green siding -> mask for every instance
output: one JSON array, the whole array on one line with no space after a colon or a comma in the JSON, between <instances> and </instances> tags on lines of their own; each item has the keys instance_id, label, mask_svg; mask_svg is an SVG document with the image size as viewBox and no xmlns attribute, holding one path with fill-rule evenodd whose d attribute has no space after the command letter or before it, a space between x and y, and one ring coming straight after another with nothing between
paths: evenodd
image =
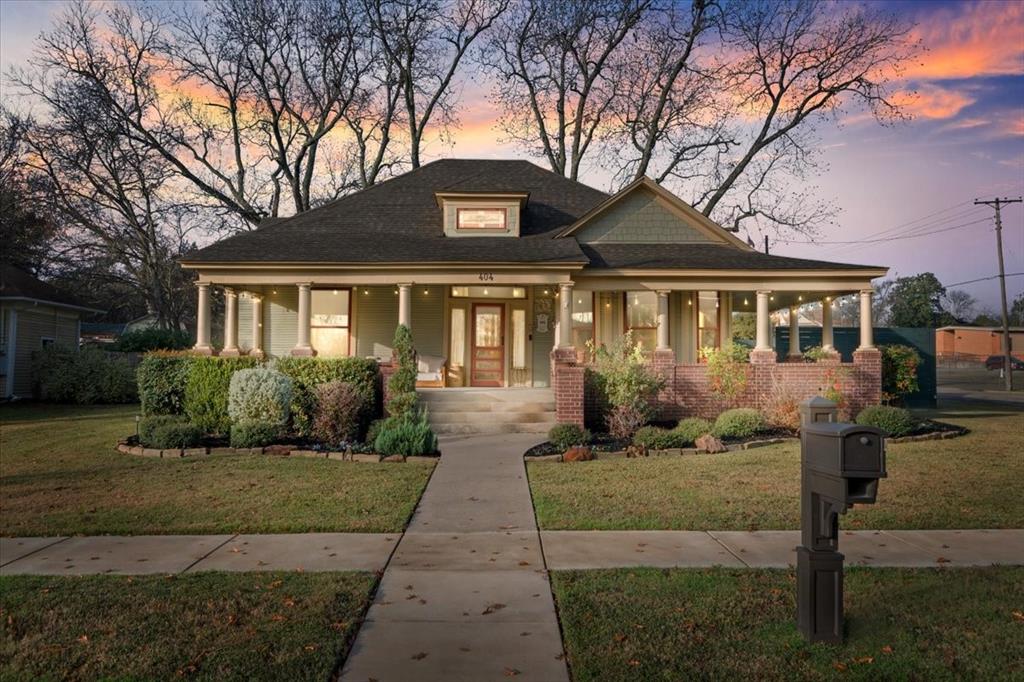
<instances>
[{"instance_id":1,"label":"green siding","mask_svg":"<svg viewBox=\"0 0 1024 682\"><path fill-rule=\"evenodd\" d=\"M558 312L555 299L550 295L544 296L544 287L538 286L533 289L534 314L532 322L531 333L533 337L532 351L533 387L548 387L550 382L550 356L555 340L555 324ZM540 332L537 328L537 313L543 313L548 315L548 327L546 332ZM541 304L540 300L547 300L548 303ZM549 292L553 290L549 287Z\"/></svg>"},{"instance_id":2,"label":"green siding","mask_svg":"<svg viewBox=\"0 0 1024 682\"><path fill-rule=\"evenodd\" d=\"M416 285L411 292L412 330L415 346L418 352L425 355L447 356L443 347L444 335L444 298L446 286L425 287ZM397 322L397 309L392 322Z\"/></svg>"},{"instance_id":3,"label":"green siding","mask_svg":"<svg viewBox=\"0 0 1024 682\"><path fill-rule=\"evenodd\" d=\"M394 335L398 318L398 296L395 292L396 286L378 286L376 287L360 287L354 290L354 297L358 297L355 313L356 355L360 357L374 357L390 359ZM415 311L417 300L413 297L413 327L414 339L416 332L416 323Z\"/></svg>"},{"instance_id":4,"label":"green siding","mask_svg":"<svg viewBox=\"0 0 1024 682\"><path fill-rule=\"evenodd\" d=\"M243 351L248 351L252 349L253 345L252 323L253 315L252 309L253 305L252 299L239 296L238 303L238 341L239 349Z\"/></svg>"},{"instance_id":5,"label":"green siding","mask_svg":"<svg viewBox=\"0 0 1024 682\"><path fill-rule=\"evenodd\" d=\"M575 235L578 241L585 243L706 243L715 241L699 230L688 224L662 204L660 199L648 190L637 190L589 224Z\"/></svg>"},{"instance_id":6,"label":"green siding","mask_svg":"<svg viewBox=\"0 0 1024 682\"><path fill-rule=\"evenodd\" d=\"M298 288L293 286L283 286L276 290L276 295L272 290L264 299L264 349L270 356L288 356L297 343L298 305Z\"/></svg>"}]
</instances>

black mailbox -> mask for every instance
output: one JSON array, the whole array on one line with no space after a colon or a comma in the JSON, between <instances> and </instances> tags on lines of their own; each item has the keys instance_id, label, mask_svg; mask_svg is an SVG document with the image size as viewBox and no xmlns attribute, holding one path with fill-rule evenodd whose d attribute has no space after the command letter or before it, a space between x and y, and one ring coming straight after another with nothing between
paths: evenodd
<instances>
[{"instance_id":1,"label":"black mailbox","mask_svg":"<svg viewBox=\"0 0 1024 682\"><path fill-rule=\"evenodd\" d=\"M812 408L817 406L824 415L825 401L818 399L818 404L807 400L802 406L804 420L801 431L801 546L797 548L797 597L799 630L811 641L841 642L843 633L843 555L838 552L838 517L855 504L870 504L876 501L879 479L886 477L884 433L875 428L846 423L836 423L833 418L812 420Z\"/></svg>"}]
</instances>

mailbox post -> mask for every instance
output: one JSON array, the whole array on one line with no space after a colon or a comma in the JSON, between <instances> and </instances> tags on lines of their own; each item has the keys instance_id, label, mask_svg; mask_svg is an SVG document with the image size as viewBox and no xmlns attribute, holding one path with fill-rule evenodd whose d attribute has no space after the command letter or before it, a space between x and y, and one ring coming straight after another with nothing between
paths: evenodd
<instances>
[{"instance_id":1,"label":"mailbox post","mask_svg":"<svg viewBox=\"0 0 1024 682\"><path fill-rule=\"evenodd\" d=\"M843 556L838 550L838 517L855 504L870 504L876 501L878 480L886 476L884 436L878 428L834 422L834 404L830 417L827 402L819 398L804 402L800 407L804 421L801 432L801 546L797 548L797 589L798 629L810 641L841 643L843 634Z\"/></svg>"}]
</instances>

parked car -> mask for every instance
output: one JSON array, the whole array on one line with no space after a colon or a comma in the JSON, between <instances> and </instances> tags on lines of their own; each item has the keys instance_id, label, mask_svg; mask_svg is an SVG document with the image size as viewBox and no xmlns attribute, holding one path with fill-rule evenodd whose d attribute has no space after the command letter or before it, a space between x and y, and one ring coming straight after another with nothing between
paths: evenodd
<instances>
[{"instance_id":1,"label":"parked car","mask_svg":"<svg viewBox=\"0 0 1024 682\"><path fill-rule=\"evenodd\" d=\"M1004 356L998 355L992 355L987 358L985 362L986 369L990 370L1003 369L1005 362ZM1011 356L1011 369L1017 371L1024 370L1024 360Z\"/></svg>"}]
</instances>

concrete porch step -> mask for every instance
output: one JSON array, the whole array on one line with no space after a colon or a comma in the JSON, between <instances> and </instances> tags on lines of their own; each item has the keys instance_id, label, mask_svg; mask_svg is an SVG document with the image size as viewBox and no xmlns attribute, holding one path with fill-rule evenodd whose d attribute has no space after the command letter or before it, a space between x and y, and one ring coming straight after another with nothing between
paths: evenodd
<instances>
[{"instance_id":1,"label":"concrete porch step","mask_svg":"<svg viewBox=\"0 0 1024 682\"><path fill-rule=\"evenodd\" d=\"M432 427L437 434L452 435L490 435L510 433L529 433L538 435L538 442L542 441L554 422L530 422L524 423L502 422L474 423L436 423L432 421Z\"/></svg>"},{"instance_id":2,"label":"concrete porch step","mask_svg":"<svg viewBox=\"0 0 1024 682\"><path fill-rule=\"evenodd\" d=\"M432 423L474 423L478 424L489 423L540 423L555 424L556 414L553 410L549 411L533 411L529 412L521 411L436 411L428 408L428 417Z\"/></svg>"},{"instance_id":3,"label":"concrete porch step","mask_svg":"<svg viewBox=\"0 0 1024 682\"><path fill-rule=\"evenodd\" d=\"M484 389L480 388L447 388L443 389L421 389L417 391L420 404L426 409L435 432L441 434L483 434L528 433L545 434L557 421L553 392L547 388Z\"/></svg>"},{"instance_id":4,"label":"concrete porch step","mask_svg":"<svg viewBox=\"0 0 1024 682\"><path fill-rule=\"evenodd\" d=\"M534 402L518 404L508 403L474 402L449 402L441 400L420 400L420 405L425 407L432 413L463 413L468 412L484 414L507 414L552 412L556 409L554 401L546 402Z\"/></svg>"}]
</instances>

